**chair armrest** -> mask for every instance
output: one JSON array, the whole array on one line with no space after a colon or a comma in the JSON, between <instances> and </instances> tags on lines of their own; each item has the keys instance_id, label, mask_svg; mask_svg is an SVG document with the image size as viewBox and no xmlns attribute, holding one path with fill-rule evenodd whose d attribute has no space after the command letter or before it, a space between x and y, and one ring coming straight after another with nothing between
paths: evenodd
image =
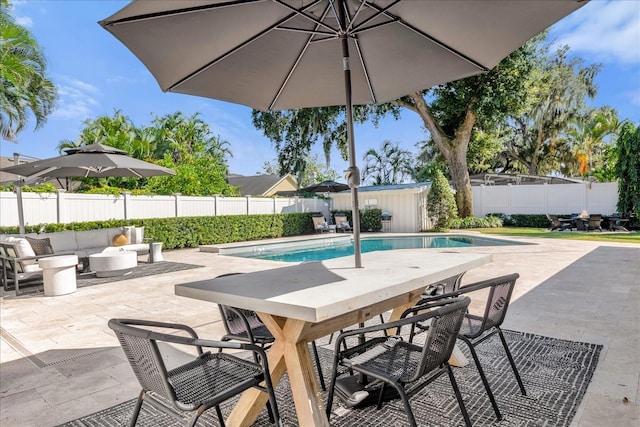
<instances>
[{"instance_id":1,"label":"chair armrest","mask_svg":"<svg viewBox=\"0 0 640 427\"><path fill-rule=\"evenodd\" d=\"M423 298L415 304L421 306L427 303L433 302L456 297L484 289L496 285L496 283L502 283L515 280L520 276L517 272L512 274L498 277L485 280L462 286L456 291L434 296L427 296L423 295Z\"/></svg>"}]
</instances>

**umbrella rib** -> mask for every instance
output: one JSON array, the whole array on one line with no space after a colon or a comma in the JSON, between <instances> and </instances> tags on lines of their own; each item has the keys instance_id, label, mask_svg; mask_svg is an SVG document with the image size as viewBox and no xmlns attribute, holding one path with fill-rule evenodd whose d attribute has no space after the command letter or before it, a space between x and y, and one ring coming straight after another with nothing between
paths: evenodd
<instances>
[{"instance_id":1,"label":"umbrella rib","mask_svg":"<svg viewBox=\"0 0 640 427\"><path fill-rule=\"evenodd\" d=\"M397 17L391 17L385 12L400 2L402 0L397 0L389 5L381 9L370 4L366 1L362 2L360 7L357 12L354 16L349 26L349 33L354 35L367 29L378 27L390 23L398 22L399 18ZM360 10L365 4L371 7L376 10L376 13L362 21L356 26L353 25L357 16ZM392 20L387 22L364 28L365 24L378 17L383 15Z\"/></svg>"},{"instance_id":2,"label":"umbrella rib","mask_svg":"<svg viewBox=\"0 0 640 427\"><path fill-rule=\"evenodd\" d=\"M278 89L273 99L269 105L269 110L272 110L274 106L280 97L283 91L291 77L295 71L302 58L310 45L314 36L313 31L309 31L310 34L304 46L299 53L294 63L290 69L282 83ZM325 19L329 9L330 8L326 7L322 14L321 19ZM318 27L316 26L315 31Z\"/></svg>"},{"instance_id":3,"label":"umbrella rib","mask_svg":"<svg viewBox=\"0 0 640 427\"><path fill-rule=\"evenodd\" d=\"M282 6L291 10L298 16L305 18L320 26L324 27L331 31L333 34L337 34L338 30L316 18L308 15L304 12L313 6L321 2L319 0L308 6L303 8L298 9L290 5L285 3L281 0L273 0ZM327 14L323 13L323 20L326 15Z\"/></svg>"},{"instance_id":4,"label":"umbrella rib","mask_svg":"<svg viewBox=\"0 0 640 427\"><path fill-rule=\"evenodd\" d=\"M398 23L426 39L430 41L454 55L483 71L489 71L489 68L483 65L445 43L430 35L416 28L399 17L387 11L388 8L381 8L375 5L369 3L369 6L377 10L387 17L391 19L397 20Z\"/></svg>"},{"instance_id":5,"label":"umbrella rib","mask_svg":"<svg viewBox=\"0 0 640 427\"><path fill-rule=\"evenodd\" d=\"M213 66L217 64L236 52L275 29L278 29L281 25L297 16L307 16L301 13L321 2L317 0L316 1L298 10L294 8L294 12L288 15L272 25L236 46L232 48L220 56L205 64L201 67L181 78L164 90L165 92L174 90L177 87L198 75ZM279 0L275 0L278 4L282 4ZM252 2L256 0L248 0Z\"/></svg>"},{"instance_id":6,"label":"umbrella rib","mask_svg":"<svg viewBox=\"0 0 640 427\"><path fill-rule=\"evenodd\" d=\"M363 69L363 73L366 81L367 86L371 95L372 103L375 104L377 103L377 98L374 91L370 78L367 67L365 63L364 58L362 54L359 42L357 38L354 38L355 47Z\"/></svg>"},{"instance_id":7,"label":"umbrella rib","mask_svg":"<svg viewBox=\"0 0 640 427\"><path fill-rule=\"evenodd\" d=\"M137 15L132 16L108 22L106 21L101 21L100 24L106 27L111 26L160 18L209 10L216 9L248 3L257 3L265 1L263 0L243 0L240 2L231 0L224 3L195 6L191 7L174 9L166 11Z\"/></svg>"}]
</instances>

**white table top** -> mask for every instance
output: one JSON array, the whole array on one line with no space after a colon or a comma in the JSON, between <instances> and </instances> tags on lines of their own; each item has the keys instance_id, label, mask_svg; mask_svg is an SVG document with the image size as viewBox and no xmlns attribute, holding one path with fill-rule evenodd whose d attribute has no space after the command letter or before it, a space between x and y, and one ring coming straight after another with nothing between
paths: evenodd
<instances>
[{"instance_id":1,"label":"white table top","mask_svg":"<svg viewBox=\"0 0 640 427\"><path fill-rule=\"evenodd\" d=\"M436 253L429 251L412 249L393 251L393 257L387 252L371 252L362 255L363 268L353 268L353 257L346 257L317 262L312 262L262 271L235 275L175 285L175 295L183 296L311 322L318 322L398 296L435 282L491 262L492 255L464 253Z\"/></svg>"}]
</instances>

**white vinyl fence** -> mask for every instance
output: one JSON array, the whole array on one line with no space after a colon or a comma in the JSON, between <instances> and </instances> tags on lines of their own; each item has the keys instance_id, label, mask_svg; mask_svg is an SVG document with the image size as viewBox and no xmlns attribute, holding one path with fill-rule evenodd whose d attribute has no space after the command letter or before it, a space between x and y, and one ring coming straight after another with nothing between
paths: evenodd
<instances>
[{"instance_id":1,"label":"white vinyl fence","mask_svg":"<svg viewBox=\"0 0 640 427\"><path fill-rule=\"evenodd\" d=\"M322 212L328 217L329 209L327 201L319 199L291 198L225 197L220 196L204 197L195 197L178 195L166 196L134 196L127 193L118 196L91 194L67 193L62 189L55 193L40 193L22 192L25 225L95 221L115 219L131 219L177 217L235 215L310 212ZM16 194L12 192L0 192L0 226L18 226L18 211Z\"/></svg>"},{"instance_id":2,"label":"white vinyl fence","mask_svg":"<svg viewBox=\"0 0 640 427\"><path fill-rule=\"evenodd\" d=\"M481 217L491 213L516 214L562 214L579 213L585 210L589 213L600 214L611 214L617 212L618 187L616 182L604 183L549 184L535 185L478 186L472 188L472 192L474 207L474 216Z\"/></svg>"},{"instance_id":3,"label":"white vinyl fence","mask_svg":"<svg viewBox=\"0 0 640 427\"><path fill-rule=\"evenodd\" d=\"M23 193L25 225L29 225L123 219L260 214L306 212L321 212L329 219L329 202L322 199L238 197L195 197L178 195L166 196L134 196L127 194L118 196L69 193L60 190L56 193ZM594 183L490 186L472 187L475 217L482 217L490 213L517 214L568 214L585 210L590 213L610 214L617 211L617 183ZM9 192L0 192L0 226L18 226L18 215L16 194ZM335 208L351 209L347 205ZM411 210L407 207L400 210Z\"/></svg>"}]
</instances>

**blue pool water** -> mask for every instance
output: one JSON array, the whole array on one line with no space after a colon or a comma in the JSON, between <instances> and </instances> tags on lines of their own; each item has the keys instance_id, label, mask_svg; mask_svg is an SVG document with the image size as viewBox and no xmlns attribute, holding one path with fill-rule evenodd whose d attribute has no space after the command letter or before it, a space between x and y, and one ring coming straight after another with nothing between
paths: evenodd
<instances>
[{"instance_id":1,"label":"blue pool water","mask_svg":"<svg viewBox=\"0 0 640 427\"><path fill-rule=\"evenodd\" d=\"M353 243L350 237L344 238L321 239L299 242L272 244L260 244L229 249L221 249L219 254L250 258L290 262L317 261L353 255ZM491 246L520 245L525 243L473 236L457 235L453 236L414 236L363 238L361 242L361 253L400 249L435 248L445 248Z\"/></svg>"}]
</instances>

